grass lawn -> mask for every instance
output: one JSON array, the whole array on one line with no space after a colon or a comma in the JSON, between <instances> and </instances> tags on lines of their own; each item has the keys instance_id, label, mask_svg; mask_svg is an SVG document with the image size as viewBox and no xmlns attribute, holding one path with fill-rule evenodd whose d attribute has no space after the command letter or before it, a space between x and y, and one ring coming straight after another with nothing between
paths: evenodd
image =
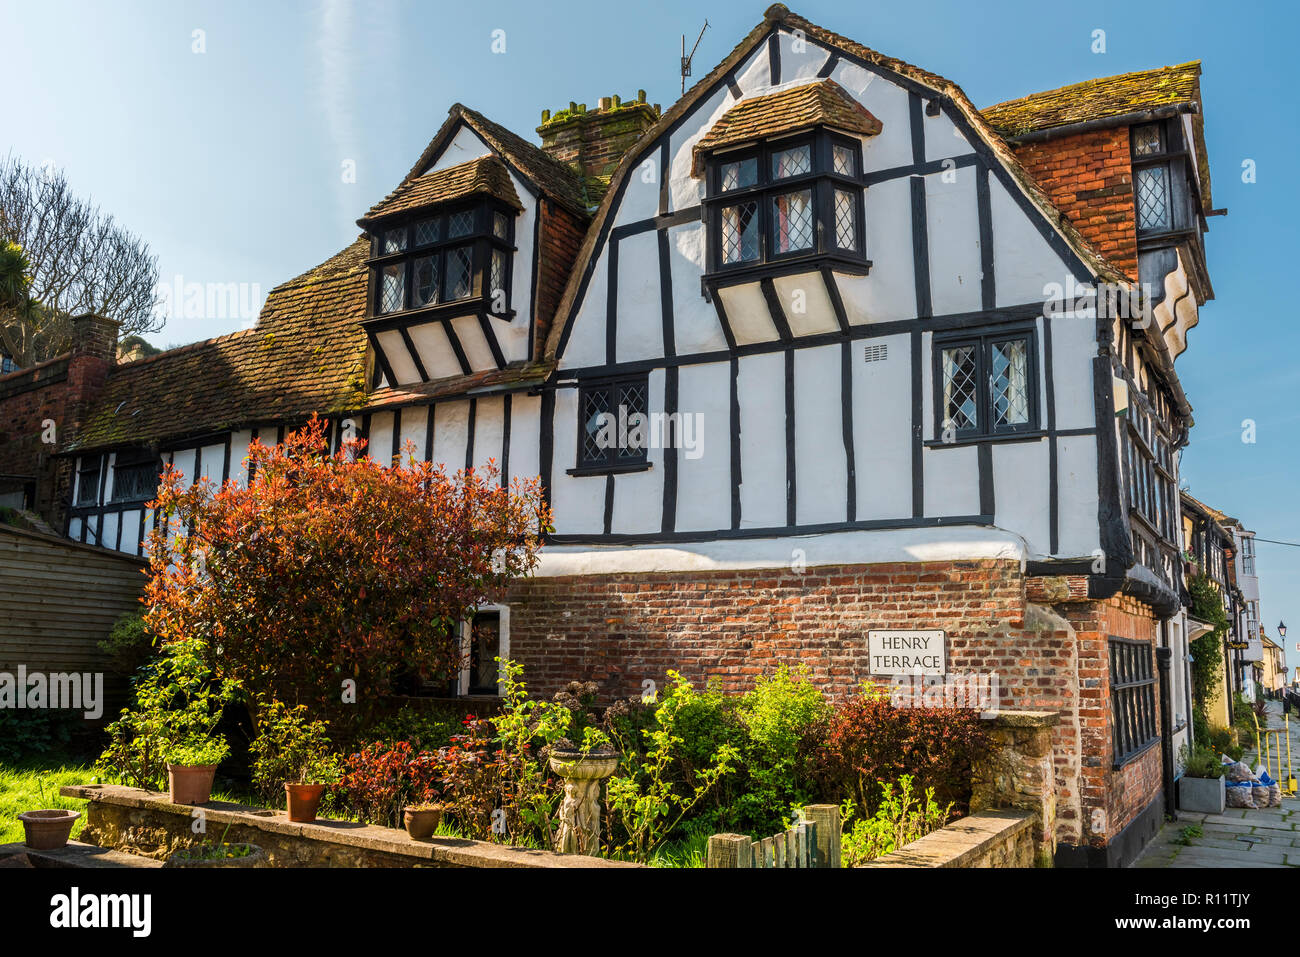
<instances>
[{"instance_id":1,"label":"grass lawn","mask_svg":"<svg viewBox=\"0 0 1300 957\"><path fill-rule=\"evenodd\" d=\"M24 828L17 814L34 809L70 809L84 813L74 824L71 837L76 839L84 826L86 801L58 796L60 786L94 783L95 773L88 765L61 762L56 759L42 761L23 761L16 765L0 764L0 843L23 842Z\"/></svg>"}]
</instances>

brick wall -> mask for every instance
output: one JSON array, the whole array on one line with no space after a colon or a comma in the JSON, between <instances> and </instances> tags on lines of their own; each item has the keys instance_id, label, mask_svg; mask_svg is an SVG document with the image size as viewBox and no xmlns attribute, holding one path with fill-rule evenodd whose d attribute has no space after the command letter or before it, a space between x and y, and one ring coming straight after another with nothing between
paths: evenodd
<instances>
[{"instance_id":1,"label":"brick wall","mask_svg":"<svg viewBox=\"0 0 1300 957\"><path fill-rule=\"evenodd\" d=\"M567 110L552 117L547 112L537 130L541 137L542 149L557 160L573 168L585 182L592 205L600 201L616 168L626 152L659 117L659 108L646 103L644 91L639 91L637 102L623 103L613 97L601 99L597 110L589 111L574 104Z\"/></svg>"},{"instance_id":2,"label":"brick wall","mask_svg":"<svg viewBox=\"0 0 1300 957\"><path fill-rule=\"evenodd\" d=\"M118 323L91 315L74 319L74 350L41 364L0 377L0 475L30 477L32 481L11 479L5 490L17 490L34 483L35 497L31 507L57 528L61 527L71 481L71 461L52 454L74 437L84 408L93 399L106 380L115 355ZM47 431L44 424L47 420L55 423L55 444L46 443Z\"/></svg>"},{"instance_id":3,"label":"brick wall","mask_svg":"<svg viewBox=\"0 0 1300 957\"><path fill-rule=\"evenodd\" d=\"M525 579L511 590L510 656L522 663L531 692L548 696L573 679L597 681L606 700L640 694L647 679L662 687L670 668L698 685L716 677L726 691L742 692L783 663L808 665L813 680L835 698L850 696L869 673L867 630L891 628L941 628L947 632L948 673L997 673L1001 707L1055 712L1061 716L1051 731L1058 841L1074 845L1104 845L1160 793L1161 769L1158 747L1114 772L1110 724L1108 636L1153 640L1156 623L1145 606L1131 599L1089 600L1086 577L1026 578L1015 561L983 560L813 568L801 574L789 569L598 575Z\"/></svg>"},{"instance_id":4,"label":"brick wall","mask_svg":"<svg viewBox=\"0 0 1300 957\"><path fill-rule=\"evenodd\" d=\"M574 679L597 681L607 699L640 694L646 678L662 686L669 668L697 683L717 676L728 691L747 691L759 675L772 673L781 663L808 664L814 681L835 697L851 694L868 674L867 631L874 628L943 628L949 633L949 670L1018 668L1024 608L1023 580L1017 562L991 560L816 568L800 573L787 569L640 574L526 579L515 584L508 599L511 606L510 655L522 663L531 691L548 695ZM1004 705L1026 685L1019 680L1005 690Z\"/></svg>"},{"instance_id":5,"label":"brick wall","mask_svg":"<svg viewBox=\"0 0 1300 957\"><path fill-rule=\"evenodd\" d=\"M1134 279L1138 279L1136 233L1131 160L1128 127L1086 132L1018 146L1016 156L1092 246Z\"/></svg>"},{"instance_id":6,"label":"brick wall","mask_svg":"<svg viewBox=\"0 0 1300 957\"><path fill-rule=\"evenodd\" d=\"M539 247L537 259L537 294L535 303L534 358L541 358L541 353L569 276L586 232L588 221L548 201L540 203L539 236Z\"/></svg>"}]
</instances>

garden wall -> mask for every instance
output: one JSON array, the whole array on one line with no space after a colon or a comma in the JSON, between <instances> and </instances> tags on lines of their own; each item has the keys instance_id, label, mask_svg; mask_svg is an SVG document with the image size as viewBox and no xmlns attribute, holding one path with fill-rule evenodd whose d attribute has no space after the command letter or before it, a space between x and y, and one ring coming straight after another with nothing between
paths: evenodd
<instances>
[{"instance_id":1,"label":"garden wall","mask_svg":"<svg viewBox=\"0 0 1300 957\"><path fill-rule=\"evenodd\" d=\"M1056 712L1050 751L1056 800L1055 838L1081 863L1123 863L1106 857L1109 841L1129 828L1144 829L1160 796L1161 770L1158 746L1116 770L1112 762L1108 637L1151 641L1154 656L1155 617L1147 606L1129 597L1090 598L1087 576L1027 576L1018 560L983 559L866 565L604 574L528 578L514 583L510 593L510 656L523 664L531 692L549 696L573 679L597 681L606 700L643 694L648 680L661 688L671 668L699 685L715 677L726 691L741 693L782 664L807 665L813 681L835 699L851 695L870 674L866 633L873 629L943 629L947 634L948 673L997 674L1002 708Z\"/></svg>"},{"instance_id":2,"label":"garden wall","mask_svg":"<svg viewBox=\"0 0 1300 957\"><path fill-rule=\"evenodd\" d=\"M867 867L900 868L957 868L1034 867L1036 850L1033 829L1033 814L1026 811L995 810L973 813L896 851L861 866Z\"/></svg>"},{"instance_id":3,"label":"garden wall","mask_svg":"<svg viewBox=\"0 0 1300 957\"><path fill-rule=\"evenodd\" d=\"M405 831L345 821L321 820L311 823L291 823L284 812L214 801L202 806L207 842L252 843L264 849L269 867L463 867L500 868L637 867L641 865L576 855L561 855L549 851L517 848L471 840L435 838L430 842L413 841ZM61 787L61 796L88 800L87 823L80 837L81 841L163 860L179 849L204 842L205 836L192 833L195 807L171 804L164 795L121 786L93 785Z\"/></svg>"}]
</instances>

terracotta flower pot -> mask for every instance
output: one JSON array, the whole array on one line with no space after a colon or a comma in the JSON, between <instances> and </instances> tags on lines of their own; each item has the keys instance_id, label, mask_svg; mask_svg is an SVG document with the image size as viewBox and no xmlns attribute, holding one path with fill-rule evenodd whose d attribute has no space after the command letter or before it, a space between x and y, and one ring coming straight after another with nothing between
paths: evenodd
<instances>
[{"instance_id":1,"label":"terracotta flower pot","mask_svg":"<svg viewBox=\"0 0 1300 957\"><path fill-rule=\"evenodd\" d=\"M186 849L172 854L163 865L164 868L254 868L264 866L265 854L260 846L248 844L232 844L231 847L249 847L249 853L240 857L190 857L187 852L198 849Z\"/></svg>"},{"instance_id":2,"label":"terracotta flower pot","mask_svg":"<svg viewBox=\"0 0 1300 957\"><path fill-rule=\"evenodd\" d=\"M216 765L192 766L173 765L168 763L169 794L171 803L178 804L203 804L210 800Z\"/></svg>"},{"instance_id":3,"label":"terracotta flower pot","mask_svg":"<svg viewBox=\"0 0 1300 957\"><path fill-rule=\"evenodd\" d=\"M68 841L73 824L81 816L79 812L62 809L39 809L18 814L18 818L23 822L26 846L36 850L51 850L64 847Z\"/></svg>"},{"instance_id":4,"label":"terracotta flower pot","mask_svg":"<svg viewBox=\"0 0 1300 957\"><path fill-rule=\"evenodd\" d=\"M441 808L423 809L417 809L409 806L404 809L404 821L406 829L413 840L422 841L430 841L440 821L443 812Z\"/></svg>"},{"instance_id":5,"label":"terracotta flower pot","mask_svg":"<svg viewBox=\"0 0 1300 957\"><path fill-rule=\"evenodd\" d=\"M293 822L305 823L314 821L326 787L324 784L303 784L286 783L285 788L287 800L288 819Z\"/></svg>"}]
</instances>

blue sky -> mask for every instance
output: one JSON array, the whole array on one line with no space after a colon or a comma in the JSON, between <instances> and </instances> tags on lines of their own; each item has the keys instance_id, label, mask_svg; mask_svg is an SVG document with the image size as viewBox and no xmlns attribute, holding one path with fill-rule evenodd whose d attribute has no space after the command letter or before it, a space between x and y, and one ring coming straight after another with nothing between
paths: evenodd
<instances>
[{"instance_id":1,"label":"blue sky","mask_svg":"<svg viewBox=\"0 0 1300 957\"><path fill-rule=\"evenodd\" d=\"M0 0L0 27L8 75L17 78L0 135L0 151L60 167L74 186L152 244L165 281L256 284L262 292L324 260L356 237L355 219L397 184L457 100L526 135L532 135L542 110L643 89L666 108L677 96L680 34L692 42L706 16L710 24L697 53L695 77L705 74L762 16L764 4L668 1L654 4L496 2L488 3L347 2L96 2ZM811 0L790 5L812 21L955 80L978 106L1089 78L1200 58L1215 205L1231 212L1211 221L1207 255L1217 298L1206 306L1177 367L1198 420L1182 471L1194 494L1242 520L1264 537L1300 542L1300 512L1294 496L1300 416L1300 331L1278 280L1290 276L1297 250L1292 225L1300 212L1294 165L1300 139L1287 91L1297 17L1290 5L1189 3L899 3L839 3ZM1260 544L1263 616L1271 634L1280 617L1300 628L1300 549ZM162 346L218 335L247 324L238 317L174 320L152 339ZM1258 181L1242 183L1241 164L1254 159ZM1106 53L1092 53L1094 30L1105 30ZM1245 419L1256 424L1256 442L1241 442ZM355 162L356 183L343 183L343 163ZM491 51L495 30L504 30L505 53Z\"/></svg>"}]
</instances>

